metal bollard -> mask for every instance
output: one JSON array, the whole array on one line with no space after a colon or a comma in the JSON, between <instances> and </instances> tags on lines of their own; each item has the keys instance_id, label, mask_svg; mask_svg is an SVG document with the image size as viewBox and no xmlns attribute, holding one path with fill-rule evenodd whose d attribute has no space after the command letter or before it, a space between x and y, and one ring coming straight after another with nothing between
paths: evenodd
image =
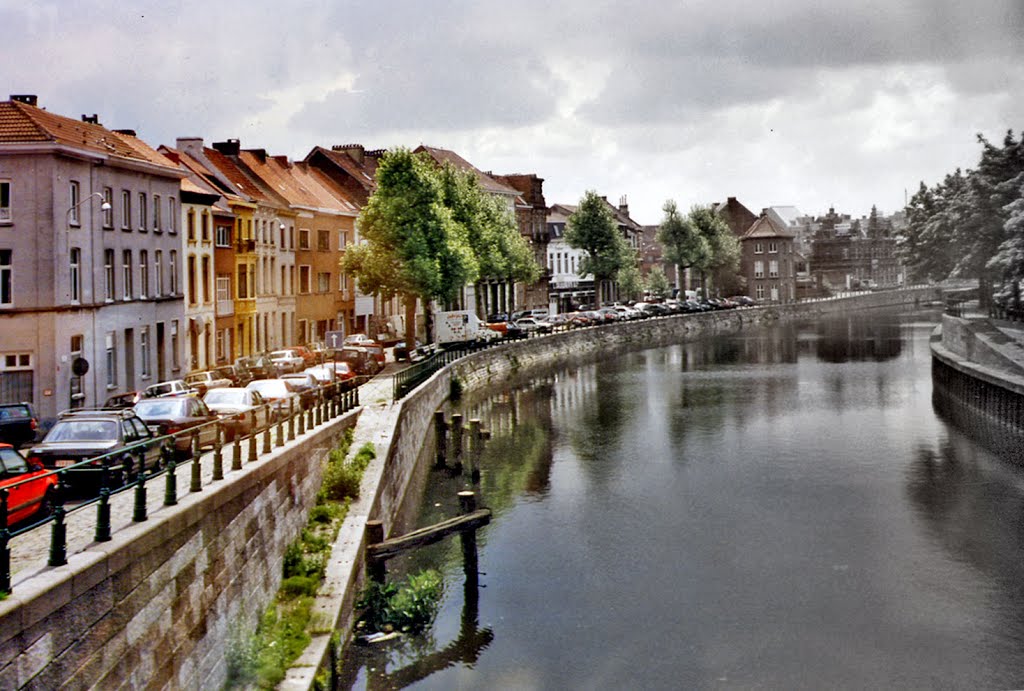
<instances>
[{"instance_id":1,"label":"metal bollard","mask_svg":"<svg viewBox=\"0 0 1024 691\"><path fill-rule=\"evenodd\" d=\"M271 450L271 432L273 428L271 421L271 408L269 405L265 408L267 413L266 418L267 423L263 431L263 442L261 452L261 454L268 454Z\"/></svg>"},{"instance_id":2,"label":"metal bollard","mask_svg":"<svg viewBox=\"0 0 1024 691\"><path fill-rule=\"evenodd\" d=\"M242 466L240 433L236 430L233 440L233 447L232 464L231 469L234 471L240 470Z\"/></svg>"},{"instance_id":3,"label":"metal bollard","mask_svg":"<svg viewBox=\"0 0 1024 691\"><path fill-rule=\"evenodd\" d=\"M295 437L295 414L294 397L289 399L288 427L287 432L287 441L294 441Z\"/></svg>"},{"instance_id":4,"label":"metal bollard","mask_svg":"<svg viewBox=\"0 0 1024 691\"><path fill-rule=\"evenodd\" d=\"M95 542L103 542L111 540L111 508L109 504L109 500L111 492L109 485L109 465L105 462L101 470L101 487L99 495L99 502L97 506L97 520L94 538Z\"/></svg>"},{"instance_id":5,"label":"metal bollard","mask_svg":"<svg viewBox=\"0 0 1024 691\"><path fill-rule=\"evenodd\" d=\"M224 476L223 469L222 440L222 432L221 423L219 420L215 422L215 437L213 463L213 476L213 481L222 480Z\"/></svg>"},{"instance_id":6,"label":"metal bollard","mask_svg":"<svg viewBox=\"0 0 1024 691\"><path fill-rule=\"evenodd\" d=\"M9 546L10 532L7 521L9 505L9 488L2 488L0 491L0 592L11 593L11 571L10 567L11 553Z\"/></svg>"},{"instance_id":7,"label":"metal bollard","mask_svg":"<svg viewBox=\"0 0 1024 691\"><path fill-rule=\"evenodd\" d=\"M176 462L174 458L174 454L173 447L166 445L162 448L166 471L166 481L164 503L165 506L173 506L177 504L177 491Z\"/></svg>"},{"instance_id":8,"label":"metal bollard","mask_svg":"<svg viewBox=\"0 0 1024 691\"><path fill-rule=\"evenodd\" d=\"M66 513L64 506L63 492L59 490L56 496L56 502L53 513L53 521L51 535L51 544L48 565L54 567L65 565L67 561L66 526L64 522ZM61 489L64 485L64 475L62 471L58 476L58 484Z\"/></svg>"},{"instance_id":9,"label":"metal bollard","mask_svg":"<svg viewBox=\"0 0 1024 691\"><path fill-rule=\"evenodd\" d=\"M146 475L144 468L140 468L137 474L135 486L135 497L133 516L133 522L142 522L147 520L147 494L145 485Z\"/></svg>"},{"instance_id":10,"label":"metal bollard","mask_svg":"<svg viewBox=\"0 0 1024 691\"><path fill-rule=\"evenodd\" d=\"M202 490L201 470L200 457L197 453L193 457L191 465L191 475L190 492L198 492Z\"/></svg>"}]
</instances>

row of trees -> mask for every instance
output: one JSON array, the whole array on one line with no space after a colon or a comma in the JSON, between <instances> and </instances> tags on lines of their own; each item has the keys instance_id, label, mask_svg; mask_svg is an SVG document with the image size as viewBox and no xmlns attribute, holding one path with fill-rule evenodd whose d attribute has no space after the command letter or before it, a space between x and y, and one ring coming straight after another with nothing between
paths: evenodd
<instances>
[{"instance_id":1,"label":"row of trees","mask_svg":"<svg viewBox=\"0 0 1024 691\"><path fill-rule=\"evenodd\" d=\"M360 230L365 242L347 250L342 267L356 277L361 291L388 299L400 297L405 305L407 342L414 343L415 311L418 300L425 306L428 336L432 331L430 304L435 300L450 305L469 282L494 281L534 283L541 273L526 239L520 234L511 211L499 199L482 190L475 175L448 164L439 167L427 157L400 147L384 155L377 171L377 187L359 217ZM636 253L627 243L605 199L588 190L567 222L566 241L584 252L579 275L593 274L599 302L608 301L613 281L624 296L638 296L645 290L660 296L668 292L669 282L659 266L644 281L641 276ZM665 216L657 235L667 259L683 270L698 270L702 281L715 270L735 271L739 258L739 244L722 219L706 207L694 207L686 217L680 214L673 200L664 205Z\"/></svg>"},{"instance_id":2,"label":"row of trees","mask_svg":"<svg viewBox=\"0 0 1024 691\"><path fill-rule=\"evenodd\" d=\"M382 159L377 171L377 187L359 217L360 231L366 242L346 250L342 268L355 276L362 291L389 299L399 297L405 304L407 343L415 343L415 309L419 299L426 308L428 334L432 332L430 304L434 300L447 304L456 301L463 287L470 283L488 280L536 282L541 270L534 260L531 249L519 231L513 213L497 198L482 190L475 175L448 164L438 167L428 157L400 148L389 152Z\"/></svg>"},{"instance_id":3,"label":"row of trees","mask_svg":"<svg viewBox=\"0 0 1024 691\"><path fill-rule=\"evenodd\" d=\"M977 278L981 289L981 299L985 304L993 296L993 287L1002 297L1019 296L1019 283L1024 277L1024 139L1016 139L1011 129L999 147L978 134L982 150L977 168L965 171L958 169L930 188L923 183L906 206L907 226L899 237L901 258L915 280L943 280L947 278Z\"/></svg>"}]
</instances>

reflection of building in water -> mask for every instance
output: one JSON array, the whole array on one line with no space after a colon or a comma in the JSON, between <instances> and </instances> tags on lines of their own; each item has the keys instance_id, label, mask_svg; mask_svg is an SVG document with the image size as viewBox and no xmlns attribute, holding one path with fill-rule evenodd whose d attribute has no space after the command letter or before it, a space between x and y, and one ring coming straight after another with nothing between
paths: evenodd
<instances>
[{"instance_id":1,"label":"reflection of building in water","mask_svg":"<svg viewBox=\"0 0 1024 691\"><path fill-rule=\"evenodd\" d=\"M822 361L836 363L851 361L883 361L895 358L901 354L903 345L901 325L897 322L887 319L883 321L871 321L861 316L847 319L832 319L818 322L816 328L818 339L816 343L816 355Z\"/></svg>"},{"instance_id":2,"label":"reflection of building in water","mask_svg":"<svg viewBox=\"0 0 1024 691\"><path fill-rule=\"evenodd\" d=\"M579 412L587 400L592 397L597 387L597 365L589 365L573 370L565 370L555 374L551 400L552 418L555 423L567 423L577 421Z\"/></svg>"}]
</instances>

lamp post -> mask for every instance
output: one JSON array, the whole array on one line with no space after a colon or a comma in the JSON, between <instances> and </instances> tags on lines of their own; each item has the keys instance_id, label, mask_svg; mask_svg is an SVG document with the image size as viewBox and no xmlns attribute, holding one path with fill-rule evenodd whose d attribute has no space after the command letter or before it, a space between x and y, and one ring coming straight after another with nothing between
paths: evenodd
<instances>
[{"instance_id":1,"label":"lamp post","mask_svg":"<svg viewBox=\"0 0 1024 691\"><path fill-rule=\"evenodd\" d=\"M103 199L100 209L103 211L108 211L112 209L111 204L104 199L103 193L99 192L94 192L69 208L66 215L66 225L70 225L71 221L71 216L73 212L90 200L95 197Z\"/></svg>"}]
</instances>

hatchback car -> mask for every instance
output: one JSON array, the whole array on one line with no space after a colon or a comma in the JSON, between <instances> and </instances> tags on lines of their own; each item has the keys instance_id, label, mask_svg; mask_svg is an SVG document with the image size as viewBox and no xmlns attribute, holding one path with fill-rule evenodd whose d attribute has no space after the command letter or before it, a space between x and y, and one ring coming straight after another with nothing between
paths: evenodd
<instances>
[{"instance_id":1,"label":"hatchback car","mask_svg":"<svg viewBox=\"0 0 1024 691\"><path fill-rule=\"evenodd\" d=\"M250 382L246 388L259 393L266 403L270 404L272 421L288 415L290 406L296 408L300 402L296 398L296 392L287 381L280 379L266 379Z\"/></svg>"},{"instance_id":2,"label":"hatchback car","mask_svg":"<svg viewBox=\"0 0 1024 691\"><path fill-rule=\"evenodd\" d=\"M264 400L258 391L237 387L227 387L210 390L203 399L209 409L219 416L224 426L226 440L231 441L237 436L246 436L265 427L268 422L268 412Z\"/></svg>"},{"instance_id":3,"label":"hatchback car","mask_svg":"<svg viewBox=\"0 0 1024 691\"><path fill-rule=\"evenodd\" d=\"M67 484L74 489L99 489L105 464L111 486L116 487L136 476L140 465L140 451L142 466L148 470L158 469L162 461L161 446L144 422L130 409L116 410L75 410L62 413L42 441L35 444L27 453L29 464L40 463L47 469L67 469Z\"/></svg>"},{"instance_id":4,"label":"hatchback car","mask_svg":"<svg viewBox=\"0 0 1024 691\"><path fill-rule=\"evenodd\" d=\"M16 448L34 441L37 435L38 421L33 406L26 402L0 405L0 442L10 444Z\"/></svg>"},{"instance_id":5,"label":"hatchback car","mask_svg":"<svg viewBox=\"0 0 1024 691\"><path fill-rule=\"evenodd\" d=\"M30 464L15 448L8 444L0 444L0 469L2 476L0 488L8 489L7 525L10 526L36 516L43 517L51 513L54 502L54 495L57 490L57 476L49 472L38 462Z\"/></svg>"},{"instance_id":6,"label":"hatchback car","mask_svg":"<svg viewBox=\"0 0 1024 691\"><path fill-rule=\"evenodd\" d=\"M155 436L173 435L173 442L176 456L180 459L189 458L192 454L192 432L198 433L200 448L215 445L217 441L217 427L214 423L220 418L206 406L203 400L197 397L169 397L165 398L146 399L135 405L134 410Z\"/></svg>"},{"instance_id":7,"label":"hatchback car","mask_svg":"<svg viewBox=\"0 0 1024 691\"><path fill-rule=\"evenodd\" d=\"M299 396L300 403L303 409L307 410L315 404L318 397L319 381L310 373L304 371L282 375L280 379L287 382Z\"/></svg>"},{"instance_id":8,"label":"hatchback car","mask_svg":"<svg viewBox=\"0 0 1024 691\"><path fill-rule=\"evenodd\" d=\"M293 349L285 349L271 352L269 357L274 364L277 374L296 372L307 366L305 360L299 352Z\"/></svg>"}]
</instances>

